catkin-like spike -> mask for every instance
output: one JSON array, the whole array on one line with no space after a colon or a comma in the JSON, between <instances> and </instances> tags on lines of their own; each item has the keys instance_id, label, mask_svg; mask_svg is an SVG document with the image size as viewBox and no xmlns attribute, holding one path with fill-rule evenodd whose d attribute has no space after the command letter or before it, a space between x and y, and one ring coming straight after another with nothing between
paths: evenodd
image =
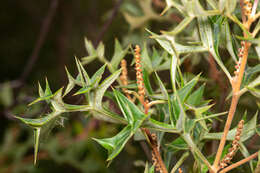
<instances>
[{"instance_id":1,"label":"catkin-like spike","mask_svg":"<svg viewBox=\"0 0 260 173\"><path fill-rule=\"evenodd\" d=\"M163 173L162 169L158 161L157 160L157 159L154 152L152 152L152 161L156 171L160 173Z\"/></svg>"},{"instance_id":2,"label":"catkin-like spike","mask_svg":"<svg viewBox=\"0 0 260 173\"><path fill-rule=\"evenodd\" d=\"M227 151L229 151L227 155L225 155L225 157L221 160L220 164L220 168L222 169L228 165L229 164L236 153L238 149L239 145L239 141L241 136L244 124L244 120L241 120L238 125L237 130L235 137L235 138L232 143L232 147Z\"/></svg>"},{"instance_id":3,"label":"catkin-like spike","mask_svg":"<svg viewBox=\"0 0 260 173\"><path fill-rule=\"evenodd\" d=\"M145 92L143 76L141 61L141 57L140 52L141 50L139 46L137 45L136 44L135 50L135 54L136 70L136 74L138 89L139 98L140 102L144 105L146 105L145 100Z\"/></svg>"},{"instance_id":4,"label":"catkin-like spike","mask_svg":"<svg viewBox=\"0 0 260 173\"><path fill-rule=\"evenodd\" d=\"M241 41L241 48L238 49L238 55L239 59L236 63L235 67L236 71L235 69L234 74L235 76L233 77L233 81L237 81L236 80L239 74L241 63L243 57L245 46L245 41Z\"/></svg>"},{"instance_id":5,"label":"catkin-like spike","mask_svg":"<svg viewBox=\"0 0 260 173\"><path fill-rule=\"evenodd\" d=\"M179 173L183 173L182 169L180 167L178 170Z\"/></svg>"},{"instance_id":6,"label":"catkin-like spike","mask_svg":"<svg viewBox=\"0 0 260 173\"><path fill-rule=\"evenodd\" d=\"M243 1L244 5L244 7L243 5L245 15L249 18L251 14L252 10L252 2L251 4L250 0L245 0Z\"/></svg>"},{"instance_id":7,"label":"catkin-like spike","mask_svg":"<svg viewBox=\"0 0 260 173\"><path fill-rule=\"evenodd\" d=\"M120 77L120 79L123 85L126 86L128 85L128 73L127 66L127 62L124 58L122 61L121 59L121 63L122 73ZM133 100L132 99L129 94L126 88L124 88L122 89L125 94L129 100Z\"/></svg>"}]
</instances>

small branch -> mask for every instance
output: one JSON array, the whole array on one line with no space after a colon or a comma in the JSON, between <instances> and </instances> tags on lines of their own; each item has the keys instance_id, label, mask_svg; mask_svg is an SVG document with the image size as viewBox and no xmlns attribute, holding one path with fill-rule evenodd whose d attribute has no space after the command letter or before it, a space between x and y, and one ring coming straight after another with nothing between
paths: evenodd
<instances>
[{"instance_id":1,"label":"small branch","mask_svg":"<svg viewBox=\"0 0 260 173\"><path fill-rule=\"evenodd\" d=\"M244 10L244 2L243 1L245 0L240 0L240 5L242 18L243 23L247 22L246 21L246 18Z\"/></svg>"},{"instance_id":2,"label":"small branch","mask_svg":"<svg viewBox=\"0 0 260 173\"><path fill-rule=\"evenodd\" d=\"M226 142L227 135L231 125L233 118L234 114L235 114L236 108L238 101L238 99L237 95L233 95L231 104L227 120L226 121L226 122L223 135L221 138L221 139L218 149L213 166L216 169L218 169L221 156Z\"/></svg>"},{"instance_id":3,"label":"small branch","mask_svg":"<svg viewBox=\"0 0 260 173\"><path fill-rule=\"evenodd\" d=\"M135 65L137 85L138 87L138 98L141 104L143 105L144 111L145 114L148 115L149 108L150 108L148 100L146 100L145 95L145 90L143 77L143 73L141 61L141 50L139 46L137 45L136 44L135 50L134 57L135 55L135 60L136 64ZM147 137L147 140L152 150L152 156L153 164L155 165L156 171L158 171L161 173L168 173L167 169L161 157L159 149L157 140L157 136L155 134L151 134L151 132L146 128L142 128L143 131Z\"/></svg>"},{"instance_id":4,"label":"small branch","mask_svg":"<svg viewBox=\"0 0 260 173\"><path fill-rule=\"evenodd\" d=\"M163 104L168 102L164 100L154 100L156 101L152 101L147 104L147 105L149 108L154 105L159 104Z\"/></svg>"},{"instance_id":5,"label":"small branch","mask_svg":"<svg viewBox=\"0 0 260 173\"><path fill-rule=\"evenodd\" d=\"M223 135L220 142L218 149L213 166L214 170L219 170L219 164L220 160L226 141L227 135L231 125L236 109L239 98L239 94L242 81L244 74L245 68L247 63L248 53L251 43L247 42L243 42L242 46L243 50L241 60L242 61L238 68L239 68L238 72L237 70L235 76L233 79L232 84L233 94L231 104L229 111L228 118L227 118L225 126ZM246 20L244 7L244 3L243 0L240 0L240 4L242 13L243 24L243 26L244 24L249 32L250 27L252 23L248 20L247 22ZM244 31L244 37L247 37L247 35Z\"/></svg>"},{"instance_id":6,"label":"small branch","mask_svg":"<svg viewBox=\"0 0 260 173\"><path fill-rule=\"evenodd\" d=\"M248 157L242 160L231 165L220 171L220 173L224 173L229 171L247 162L257 157L258 156L258 152L255 153Z\"/></svg>"},{"instance_id":7,"label":"small branch","mask_svg":"<svg viewBox=\"0 0 260 173\"><path fill-rule=\"evenodd\" d=\"M253 17L252 23L253 22L259 18L260 16L260 12L256 13Z\"/></svg>"},{"instance_id":8,"label":"small branch","mask_svg":"<svg viewBox=\"0 0 260 173\"><path fill-rule=\"evenodd\" d=\"M145 128L141 129L144 131L148 138L150 146L151 146L152 150L152 157L153 163L155 166L156 170L160 172L161 173L168 173L167 169L161 157L157 142L157 138L155 134L151 134L149 130Z\"/></svg>"}]
</instances>

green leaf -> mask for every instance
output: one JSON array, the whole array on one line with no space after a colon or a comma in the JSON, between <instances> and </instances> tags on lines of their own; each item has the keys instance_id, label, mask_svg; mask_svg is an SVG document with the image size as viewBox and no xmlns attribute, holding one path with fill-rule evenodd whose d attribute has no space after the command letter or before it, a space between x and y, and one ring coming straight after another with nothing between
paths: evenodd
<instances>
[{"instance_id":1,"label":"green leaf","mask_svg":"<svg viewBox=\"0 0 260 173\"><path fill-rule=\"evenodd\" d=\"M194 88L198 81L200 76L200 74L198 75L190 81L182 88L178 90L178 94L183 104L184 102L187 98L188 96L191 92L193 88Z\"/></svg>"},{"instance_id":2,"label":"green leaf","mask_svg":"<svg viewBox=\"0 0 260 173\"><path fill-rule=\"evenodd\" d=\"M110 110L106 109L105 107L101 108L96 108L92 107L91 110L94 117L101 120L107 121L112 123L116 123L125 124L127 123L126 120L119 115L115 113Z\"/></svg>"},{"instance_id":3,"label":"green leaf","mask_svg":"<svg viewBox=\"0 0 260 173\"><path fill-rule=\"evenodd\" d=\"M92 106L95 107L95 106L99 108L102 108L102 99L103 97L105 92L108 88L119 76L121 72L121 70L118 70L112 74L107 78L98 86L96 91L94 92L96 93L95 98L95 103L90 103L94 105Z\"/></svg>"},{"instance_id":4,"label":"green leaf","mask_svg":"<svg viewBox=\"0 0 260 173\"><path fill-rule=\"evenodd\" d=\"M86 84L86 82L83 76L81 65L80 61L75 57L75 59L77 67L79 73L76 79L77 80L79 80L80 84L80 86L85 86Z\"/></svg>"},{"instance_id":5,"label":"green leaf","mask_svg":"<svg viewBox=\"0 0 260 173\"><path fill-rule=\"evenodd\" d=\"M57 116L61 114L61 112L53 112L49 114L48 114L45 116L41 118L33 119L28 118L24 118L16 116L14 117L16 118L23 122L25 124L33 128L36 128L44 126L46 124L57 117Z\"/></svg>"},{"instance_id":6,"label":"green leaf","mask_svg":"<svg viewBox=\"0 0 260 173\"><path fill-rule=\"evenodd\" d=\"M41 101L46 100L47 102L47 104L50 100L54 95L53 95L51 90L49 86L47 78L46 79L46 85L44 93L42 89L42 88L40 84L41 83L38 83L39 91L39 93L40 97L36 99L27 106L30 106L36 103Z\"/></svg>"},{"instance_id":7,"label":"green leaf","mask_svg":"<svg viewBox=\"0 0 260 173\"><path fill-rule=\"evenodd\" d=\"M96 50L98 57L98 58L102 58L100 59L104 58L105 48L104 49L104 44L101 42L100 42Z\"/></svg>"},{"instance_id":8,"label":"green leaf","mask_svg":"<svg viewBox=\"0 0 260 173\"><path fill-rule=\"evenodd\" d=\"M147 71L147 70L144 69L143 72L143 76L144 84L145 88L149 95L153 94L153 92L150 82L149 75Z\"/></svg>"},{"instance_id":9,"label":"green leaf","mask_svg":"<svg viewBox=\"0 0 260 173\"><path fill-rule=\"evenodd\" d=\"M34 131L34 165L36 165L37 159L37 155L39 147L39 143L40 133L41 128L35 128Z\"/></svg>"},{"instance_id":10,"label":"green leaf","mask_svg":"<svg viewBox=\"0 0 260 173\"><path fill-rule=\"evenodd\" d=\"M170 71L171 81L172 86L173 90L176 90L175 82L176 76L176 71L178 58L176 54L172 54L171 61Z\"/></svg>"},{"instance_id":11,"label":"green leaf","mask_svg":"<svg viewBox=\"0 0 260 173\"><path fill-rule=\"evenodd\" d=\"M105 70L106 66L106 65L107 64L103 65L100 69L96 71L94 75L91 77L90 82L91 80L91 85L95 86L99 83L102 78L102 76Z\"/></svg>"},{"instance_id":12,"label":"green leaf","mask_svg":"<svg viewBox=\"0 0 260 173\"><path fill-rule=\"evenodd\" d=\"M63 88L60 88L59 90L54 93L52 99L50 100L54 110L58 112L64 112L66 111L64 107L64 103L62 99L62 92Z\"/></svg>"},{"instance_id":13,"label":"green leaf","mask_svg":"<svg viewBox=\"0 0 260 173\"><path fill-rule=\"evenodd\" d=\"M149 169L149 165L147 161L146 163L144 173L154 173L154 165L152 165Z\"/></svg>"},{"instance_id":14,"label":"green leaf","mask_svg":"<svg viewBox=\"0 0 260 173\"><path fill-rule=\"evenodd\" d=\"M194 105L194 106L198 106L201 102L202 100L205 87L205 84L200 87L188 97L187 102L187 104Z\"/></svg>"},{"instance_id":15,"label":"green leaf","mask_svg":"<svg viewBox=\"0 0 260 173\"><path fill-rule=\"evenodd\" d=\"M167 91L165 87L157 73L155 71L156 78L157 78L160 89L163 96L164 101L165 100L168 100L169 96Z\"/></svg>"},{"instance_id":16,"label":"green leaf","mask_svg":"<svg viewBox=\"0 0 260 173\"><path fill-rule=\"evenodd\" d=\"M152 32L147 29L146 29L152 36L152 38L154 38L167 52L172 55L173 54L175 54L173 49L171 45L171 42L164 37L162 36L160 36Z\"/></svg>"},{"instance_id":17,"label":"green leaf","mask_svg":"<svg viewBox=\"0 0 260 173\"><path fill-rule=\"evenodd\" d=\"M220 0L219 3L219 10L221 11L225 10L226 14L230 14L235 10L237 2L237 0Z\"/></svg>"},{"instance_id":18,"label":"green leaf","mask_svg":"<svg viewBox=\"0 0 260 173\"><path fill-rule=\"evenodd\" d=\"M136 128L140 123L141 122L148 116L141 111L140 111L138 107L126 97L118 91L116 90L114 90L114 94L116 98L118 104L125 118L132 127Z\"/></svg>"},{"instance_id":19,"label":"green leaf","mask_svg":"<svg viewBox=\"0 0 260 173\"><path fill-rule=\"evenodd\" d=\"M76 96L74 95L84 94L90 91L93 87L94 86L86 86L84 87L79 90L74 94L72 95Z\"/></svg>"},{"instance_id":20,"label":"green leaf","mask_svg":"<svg viewBox=\"0 0 260 173\"><path fill-rule=\"evenodd\" d=\"M64 104L64 108L66 109L66 112L71 112L78 111L76 112L81 111L86 111L94 109L90 106L88 105L76 105L68 104Z\"/></svg>"},{"instance_id":21,"label":"green leaf","mask_svg":"<svg viewBox=\"0 0 260 173\"><path fill-rule=\"evenodd\" d=\"M225 20L224 23L225 36L226 40L226 46L228 51L232 58L236 63L237 60L236 51L234 43L234 39L231 34L229 24L227 20Z\"/></svg>"},{"instance_id":22,"label":"green leaf","mask_svg":"<svg viewBox=\"0 0 260 173\"><path fill-rule=\"evenodd\" d=\"M111 60L111 64L113 68L113 69L117 69L118 66L121 60L124 58L128 51L129 47L129 46L125 49L123 50L118 40L116 38L115 43L115 47L113 56Z\"/></svg>"},{"instance_id":23,"label":"green leaf","mask_svg":"<svg viewBox=\"0 0 260 173\"><path fill-rule=\"evenodd\" d=\"M146 127L150 129L164 132L173 133L177 133L177 134L181 132L179 131L172 125L161 122L158 121L151 118L149 118L149 121L145 121L144 123L144 127Z\"/></svg>"},{"instance_id":24,"label":"green leaf","mask_svg":"<svg viewBox=\"0 0 260 173\"><path fill-rule=\"evenodd\" d=\"M129 139L131 138L132 134L132 130L130 125L128 125L120 132L115 136L111 138L102 139L98 139L92 138L96 141L106 149L108 150L108 156L107 160L109 161L115 158L122 150Z\"/></svg>"},{"instance_id":25,"label":"green leaf","mask_svg":"<svg viewBox=\"0 0 260 173\"><path fill-rule=\"evenodd\" d=\"M245 158L249 157L250 155L250 154L245 145L241 142L239 142L239 149L242 154L244 157ZM249 163L251 171L252 172L254 172L253 163L251 159L249 162Z\"/></svg>"},{"instance_id":26,"label":"green leaf","mask_svg":"<svg viewBox=\"0 0 260 173\"><path fill-rule=\"evenodd\" d=\"M147 46L148 45L144 44L142 52L141 51L142 62L144 69L146 69L149 74L154 71L153 68L151 60L148 53Z\"/></svg>"},{"instance_id":27,"label":"green leaf","mask_svg":"<svg viewBox=\"0 0 260 173\"><path fill-rule=\"evenodd\" d=\"M208 48L208 50L212 55L217 63L221 68L227 76L231 82L231 76L230 74L223 63L218 53L218 47L215 46L218 46L214 44L214 40L212 32L212 29L210 25L209 21L207 17L199 17L198 19L199 29L201 40L204 46Z\"/></svg>"},{"instance_id":28,"label":"green leaf","mask_svg":"<svg viewBox=\"0 0 260 173\"><path fill-rule=\"evenodd\" d=\"M75 84L75 80L71 75L66 67L65 68L65 72L66 70L67 77L69 81L68 85L67 86L63 95L63 97L67 95L74 87L76 83Z\"/></svg>"},{"instance_id":29,"label":"green leaf","mask_svg":"<svg viewBox=\"0 0 260 173\"><path fill-rule=\"evenodd\" d=\"M139 110L137 106L136 106L130 101L122 94L118 91L114 89L114 93L120 108L125 118L128 122L129 124L119 133L115 136L111 138L101 139L94 139L101 145L108 150L108 161L114 159L121 151L125 145L126 143L133 135L138 129L146 118L147 117L144 113Z\"/></svg>"},{"instance_id":30,"label":"green leaf","mask_svg":"<svg viewBox=\"0 0 260 173\"><path fill-rule=\"evenodd\" d=\"M91 42L91 41L86 38L85 39L85 47L87 51L89 54L90 55L95 55L96 53L96 51L92 43Z\"/></svg>"},{"instance_id":31,"label":"green leaf","mask_svg":"<svg viewBox=\"0 0 260 173\"><path fill-rule=\"evenodd\" d=\"M188 24L192 21L194 17L188 17L190 16L186 17L171 31L162 31L163 34L171 35L175 35L177 34L186 28Z\"/></svg>"},{"instance_id":32,"label":"green leaf","mask_svg":"<svg viewBox=\"0 0 260 173\"><path fill-rule=\"evenodd\" d=\"M185 122L184 134L185 133L192 133L190 132L194 129L196 121L193 119L191 119L187 118Z\"/></svg>"},{"instance_id":33,"label":"green leaf","mask_svg":"<svg viewBox=\"0 0 260 173\"><path fill-rule=\"evenodd\" d=\"M184 141L182 137L178 137L178 138L174 140L174 141L169 144L166 144L167 147L169 151L171 151L175 153L181 150L189 150L189 148L188 144Z\"/></svg>"}]
</instances>

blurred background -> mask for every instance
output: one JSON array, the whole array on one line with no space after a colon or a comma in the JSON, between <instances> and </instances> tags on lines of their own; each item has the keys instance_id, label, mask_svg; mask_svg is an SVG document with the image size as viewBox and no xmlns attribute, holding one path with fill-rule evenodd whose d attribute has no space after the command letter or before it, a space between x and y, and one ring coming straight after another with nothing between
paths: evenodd
<instances>
[{"instance_id":1,"label":"blurred background","mask_svg":"<svg viewBox=\"0 0 260 173\"><path fill-rule=\"evenodd\" d=\"M0 173L61 173L108 173L117 172L132 173L143 172L145 162L147 158L143 150L147 147L131 140L117 158L108 166L106 161L107 151L90 138L99 138L110 137L116 134L122 127L93 119L86 116L82 113L74 113L64 117L64 121L61 125L42 133L37 165L33 166L33 133L31 129L14 119L12 115L17 115L31 118L38 117L48 111L44 103L30 107L26 106L38 96L37 81L44 85L45 76L48 78L52 91L57 90L68 83L64 67L66 66L72 74L76 74L75 56L79 58L88 56L84 43L84 38L90 40L96 48L101 41L105 46L105 55L108 59L113 55L115 39L118 39L124 48L130 44L138 44L143 45L145 41L149 50L154 46L159 47L149 36L147 29L157 33L161 30L166 30L175 26L182 20L182 16L175 10L164 16L159 16L165 6L165 1L161 0L45 0L38 1L32 0L23 1L17 0L15 1L2 1L0 8L1 33L0 46L1 57L0 70L1 74L0 85ZM213 107L219 112L226 110L228 106L225 102L225 98L228 94L226 79L218 79L212 67L216 66L213 59L206 60L194 54L195 59L186 59L182 67L183 72L199 74L203 70L202 77L212 77L207 85L206 98L217 104ZM239 109L243 110L247 109L252 116L256 111L257 107L251 96L247 96L241 103ZM91 76L102 64L95 60L91 65L84 66ZM64 99L70 103L77 103L80 98L71 96ZM131 59L133 57L128 53L127 58ZM239 118L243 115L241 110ZM251 60L254 64L256 60ZM194 27L194 23L190 24Z\"/></svg>"}]
</instances>

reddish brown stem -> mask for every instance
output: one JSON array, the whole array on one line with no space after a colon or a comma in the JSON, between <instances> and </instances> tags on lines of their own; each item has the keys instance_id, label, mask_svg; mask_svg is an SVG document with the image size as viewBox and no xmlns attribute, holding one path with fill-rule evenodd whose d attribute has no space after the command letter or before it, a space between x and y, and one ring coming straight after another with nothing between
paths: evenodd
<instances>
[{"instance_id":1,"label":"reddish brown stem","mask_svg":"<svg viewBox=\"0 0 260 173\"><path fill-rule=\"evenodd\" d=\"M229 171L247 162L257 157L258 156L258 152L255 153L248 157L242 160L231 165L220 171L220 173L224 173Z\"/></svg>"}]
</instances>

